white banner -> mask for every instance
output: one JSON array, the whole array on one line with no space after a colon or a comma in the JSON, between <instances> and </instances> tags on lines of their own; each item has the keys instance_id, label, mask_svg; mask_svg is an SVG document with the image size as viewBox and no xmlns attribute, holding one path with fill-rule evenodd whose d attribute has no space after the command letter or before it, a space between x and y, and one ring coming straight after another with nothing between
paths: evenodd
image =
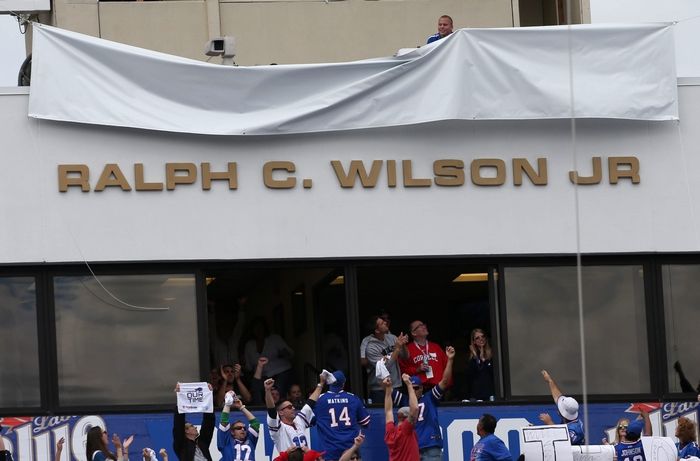
<instances>
[{"instance_id":1,"label":"white banner","mask_svg":"<svg viewBox=\"0 0 700 461\"><path fill-rule=\"evenodd\" d=\"M667 24L622 25L599 25L459 30L447 38L402 55L347 63L244 67L228 67L181 58L95 38L38 24L34 25L32 80L29 115L37 118L177 132L223 135L305 133L404 125L443 120L488 120L578 118L612 118L671 121L678 118L677 94L672 27Z\"/></svg>"},{"instance_id":2,"label":"white banner","mask_svg":"<svg viewBox=\"0 0 700 461\"><path fill-rule=\"evenodd\" d=\"M213 412L213 394L206 382L197 382L193 383L179 383L179 390L177 393L177 404L179 413L209 413Z\"/></svg>"}]
</instances>

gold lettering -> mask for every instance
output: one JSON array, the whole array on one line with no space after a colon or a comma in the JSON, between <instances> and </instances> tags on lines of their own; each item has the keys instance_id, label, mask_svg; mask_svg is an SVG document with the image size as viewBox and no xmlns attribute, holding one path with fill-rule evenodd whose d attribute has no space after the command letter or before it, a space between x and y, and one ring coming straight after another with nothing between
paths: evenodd
<instances>
[{"instance_id":1,"label":"gold lettering","mask_svg":"<svg viewBox=\"0 0 700 461\"><path fill-rule=\"evenodd\" d=\"M369 176L367 173L363 161L359 160L355 160L351 161L347 173L344 170L341 162L337 160L332 160L331 164L342 188L353 188L358 176L363 187L368 188L372 188L376 186L383 161L381 160L373 160Z\"/></svg>"},{"instance_id":2,"label":"gold lettering","mask_svg":"<svg viewBox=\"0 0 700 461\"><path fill-rule=\"evenodd\" d=\"M237 190L237 166L236 162L229 162L227 165L227 171L223 172L212 172L210 163L206 162L201 163L202 187L203 190L210 190L211 186L212 180L228 180L230 190Z\"/></svg>"},{"instance_id":3,"label":"gold lettering","mask_svg":"<svg viewBox=\"0 0 700 461\"><path fill-rule=\"evenodd\" d=\"M505 162L500 159L487 159L476 159L471 162L471 177L473 184L481 186L500 186L504 184L506 179L505 166ZM481 174L481 168L496 168L496 177L483 177Z\"/></svg>"},{"instance_id":4,"label":"gold lettering","mask_svg":"<svg viewBox=\"0 0 700 461\"><path fill-rule=\"evenodd\" d=\"M386 160L387 172L387 183L388 187L392 188L396 187L397 183L397 177L396 160Z\"/></svg>"},{"instance_id":5,"label":"gold lettering","mask_svg":"<svg viewBox=\"0 0 700 461\"><path fill-rule=\"evenodd\" d=\"M124 191L130 191L131 187L123 173L117 164L106 164L94 189L97 192L103 191L107 187L119 187Z\"/></svg>"},{"instance_id":6,"label":"gold lettering","mask_svg":"<svg viewBox=\"0 0 700 461\"><path fill-rule=\"evenodd\" d=\"M527 159L523 158L513 158L513 183L517 186L521 186L523 182L523 173L525 173L533 184L538 186L547 185L547 163L546 158L537 158L538 169L537 173Z\"/></svg>"},{"instance_id":7,"label":"gold lettering","mask_svg":"<svg viewBox=\"0 0 700 461\"><path fill-rule=\"evenodd\" d=\"M295 165L293 162L285 161L272 161L264 164L263 171L264 184L269 188L274 189L287 189L294 188L296 184L296 177L290 176L283 180L274 180L273 174L275 170L281 170L289 172L295 172Z\"/></svg>"},{"instance_id":8,"label":"gold lettering","mask_svg":"<svg viewBox=\"0 0 700 461\"><path fill-rule=\"evenodd\" d=\"M465 176L464 173L464 163L462 160L452 159L443 159L433 162L433 171L435 176L434 181L437 186L460 186L464 185Z\"/></svg>"},{"instance_id":9,"label":"gold lettering","mask_svg":"<svg viewBox=\"0 0 700 461\"><path fill-rule=\"evenodd\" d=\"M569 177L570 181L574 184L583 185L589 185L600 184L602 177L602 164L601 157L592 157L592 162L593 172L592 176L584 177L579 175L577 171L569 171Z\"/></svg>"},{"instance_id":10,"label":"gold lettering","mask_svg":"<svg viewBox=\"0 0 700 461\"><path fill-rule=\"evenodd\" d=\"M141 163L134 164L135 186L136 191L163 191L163 183L157 182L145 182L144 177L144 165Z\"/></svg>"},{"instance_id":11,"label":"gold lettering","mask_svg":"<svg viewBox=\"0 0 700 461\"><path fill-rule=\"evenodd\" d=\"M166 163L166 186L167 190L174 190L177 184L192 184L196 181L197 173L196 165L192 163ZM178 172L183 172L186 174L178 174Z\"/></svg>"},{"instance_id":12,"label":"gold lettering","mask_svg":"<svg viewBox=\"0 0 700 461\"><path fill-rule=\"evenodd\" d=\"M89 169L87 165L81 164L70 164L66 165L58 165L58 172L59 192L67 192L68 187L75 186L81 187L82 192L90 192L89 177Z\"/></svg>"},{"instance_id":13,"label":"gold lettering","mask_svg":"<svg viewBox=\"0 0 700 461\"><path fill-rule=\"evenodd\" d=\"M636 184L640 183L639 168L639 160L635 157L608 157L609 179L610 184L617 184L620 178L627 178L631 179L632 183ZM621 165L630 168L621 169Z\"/></svg>"},{"instance_id":14,"label":"gold lettering","mask_svg":"<svg viewBox=\"0 0 700 461\"><path fill-rule=\"evenodd\" d=\"M431 180L426 178L413 178L412 173L412 160L402 160L403 177L403 181L404 187L431 187Z\"/></svg>"}]
</instances>

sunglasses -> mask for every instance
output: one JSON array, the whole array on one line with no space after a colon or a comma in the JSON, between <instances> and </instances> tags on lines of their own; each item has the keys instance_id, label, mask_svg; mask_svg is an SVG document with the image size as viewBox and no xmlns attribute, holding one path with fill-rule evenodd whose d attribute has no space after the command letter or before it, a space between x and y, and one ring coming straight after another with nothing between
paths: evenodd
<instances>
[{"instance_id":1,"label":"sunglasses","mask_svg":"<svg viewBox=\"0 0 700 461\"><path fill-rule=\"evenodd\" d=\"M279 411L283 410L292 409L295 407L291 404L286 406L285 406L279 409L281 410Z\"/></svg>"},{"instance_id":2,"label":"sunglasses","mask_svg":"<svg viewBox=\"0 0 700 461\"><path fill-rule=\"evenodd\" d=\"M411 330L413 332L422 327L427 326L426 324L422 323L421 323L417 325Z\"/></svg>"},{"instance_id":3,"label":"sunglasses","mask_svg":"<svg viewBox=\"0 0 700 461\"><path fill-rule=\"evenodd\" d=\"M625 430L629 427L626 425L620 425L616 428L621 429L625 429Z\"/></svg>"},{"instance_id":4,"label":"sunglasses","mask_svg":"<svg viewBox=\"0 0 700 461\"><path fill-rule=\"evenodd\" d=\"M231 428L234 430L241 430L245 429L245 426L235 426Z\"/></svg>"}]
</instances>

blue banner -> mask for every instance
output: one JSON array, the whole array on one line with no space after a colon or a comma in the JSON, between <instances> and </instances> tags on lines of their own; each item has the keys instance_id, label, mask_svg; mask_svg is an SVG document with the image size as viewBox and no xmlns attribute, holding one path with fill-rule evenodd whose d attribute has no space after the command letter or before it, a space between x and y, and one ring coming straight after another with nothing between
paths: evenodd
<instances>
[{"instance_id":1,"label":"blue banner","mask_svg":"<svg viewBox=\"0 0 700 461\"><path fill-rule=\"evenodd\" d=\"M135 436L129 451L131 461L140 461L142 448L149 447L158 452L161 447L168 450L170 461L177 460L172 448L172 414L161 413L157 414L141 414L34 417L8 417L0 418L5 446L12 454L15 461L85 461L85 435L90 427L98 425L107 429L110 434L116 433L123 439L131 435ZM520 453L521 427L540 424L539 413L547 412L558 422L557 411L555 405L487 405L475 404L464 406L442 406L439 413L444 442L444 459L450 461L466 460L477 437L476 430L477 421L483 413L490 413L499 420L496 433L508 446L515 460ZM678 418L684 415L698 421L698 402L670 402L666 403L619 403L589 404L587 410L580 413L586 427L588 442L593 445L601 444L603 438L614 439L615 427L619 418L636 419L642 409L650 412L653 434L673 437ZM372 418L361 453L364 461L385 461L389 458L384 441L384 417L382 408L374 408L369 410ZM260 438L255 454L255 461L269 461L277 455L265 426L266 414L262 411L253 412L261 423L264 436ZM61 438L65 439L62 460L54 460L56 442ZM220 458L214 435L211 452L215 461ZM316 432L313 427L310 432L310 445L315 446ZM200 425L202 415L194 415L188 421ZM238 415L232 414L234 421Z\"/></svg>"}]
</instances>

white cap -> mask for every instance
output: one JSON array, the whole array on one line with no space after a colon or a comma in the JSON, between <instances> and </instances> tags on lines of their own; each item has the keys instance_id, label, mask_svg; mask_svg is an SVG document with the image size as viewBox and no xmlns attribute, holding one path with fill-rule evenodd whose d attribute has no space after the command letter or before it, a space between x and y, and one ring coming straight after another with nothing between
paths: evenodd
<instances>
[{"instance_id":1,"label":"white cap","mask_svg":"<svg viewBox=\"0 0 700 461\"><path fill-rule=\"evenodd\" d=\"M560 414L563 418L570 421L578 419L578 413L579 405L577 401L573 398L565 396L560 396L557 402L557 407Z\"/></svg>"}]
</instances>

